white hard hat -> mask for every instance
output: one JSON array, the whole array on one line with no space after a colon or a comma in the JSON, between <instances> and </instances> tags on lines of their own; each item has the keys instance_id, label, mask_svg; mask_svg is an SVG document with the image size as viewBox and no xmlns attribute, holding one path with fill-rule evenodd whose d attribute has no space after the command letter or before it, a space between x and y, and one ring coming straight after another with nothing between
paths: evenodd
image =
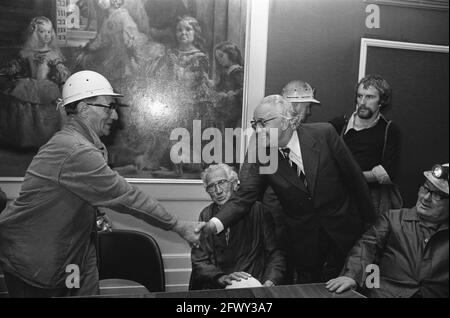
<instances>
[{"instance_id":1,"label":"white hard hat","mask_svg":"<svg viewBox=\"0 0 450 318\"><path fill-rule=\"evenodd\" d=\"M58 107L62 107L73 102L92 97L99 96L112 96L123 97L123 95L115 93L109 81L102 75L96 72L87 70L75 73L70 76L65 83L62 90L62 101L58 105Z\"/></svg>"},{"instance_id":2,"label":"white hard hat","mask_svg":"<svg viewBox=\"0 0 450 318\"><path fill-rule=\"evenodd\" d=\"M440 190L447 194L449 194L449 183L448 179L449 175L449 165L447 162L446 164L438 165L433 166L432 170L430 171L426 171L423 173L426 178L435 186Z\"/></svg>"},{"instance_id":3,"label":"white hard hat","mask_svg":"<svg viewBox=\"0 0 450 318\"><path fill-rule=\"evenodd\" d=\"M320 101L314 98L315 90L308 83L301 80L294 80L285 85L282 91L282 96L292 102L308 102L320 104Z\"/></svg>"}]
</instances>

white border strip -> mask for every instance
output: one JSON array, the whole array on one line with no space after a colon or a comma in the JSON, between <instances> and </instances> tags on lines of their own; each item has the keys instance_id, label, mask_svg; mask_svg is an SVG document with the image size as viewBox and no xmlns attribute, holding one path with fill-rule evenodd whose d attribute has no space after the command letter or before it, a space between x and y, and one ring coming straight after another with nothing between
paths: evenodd
<instances>
[{"instance_id":1,"label":"white border strip","mask_svg":"<svg viewBox=\"0 0 450 318\"><path fill-rule=\"evenodd\" d=\"M242 128L245 130L250 127L250 122L254 110L265 94L266 70L267 54L268 32L268 27L270 0L250 0L248 4L249 8L247 18L246 44L245 53L244 82L244 90L242 122ZM241 142L241 155L240 162L243 162L247 141L243 135Z\"/></svg>"},{"instance_id":2,"label":"white border strip","mask_svg":"<svg viewBox=\"0 0 450 318\"><path fill-rule=\"evenodd\" d=\"M361 38L360 58L359 69L358 81L362 79L366 74L367 59L367 55L368 47L378 47L396 49L412 50L430 52L449 53L449 46L445 46L424 44L417 43L403 42L382 40L366 38Z\"/></svg>"}]
</instances>

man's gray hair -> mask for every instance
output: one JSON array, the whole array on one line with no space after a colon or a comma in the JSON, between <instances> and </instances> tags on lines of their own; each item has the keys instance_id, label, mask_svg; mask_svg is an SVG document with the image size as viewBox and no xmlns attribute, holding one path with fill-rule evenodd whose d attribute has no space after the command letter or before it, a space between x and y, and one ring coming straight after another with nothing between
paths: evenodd
<instances>
[{"instance_id":1,"label":"man's gray hair","mask_svg":"<svg viewBox=\"0 0 450 318\"><path fill-rule=\"evenodd\" d=\"M220 169L224 170L227 176L228 181L232 182L234 181L238 181L238 175L234 169L228 165L223 163L218 163L220 164L211 165L207 168L201 173L201 178L204 184L206 185L209 174L219 169Z\"/></svg>"},{"instance_id":2,"label":"man's gray hair","mask_svg":"<svg viewBox=\"0 0 450 318\"><path fill-rule=\"evenodd\" d=\"M269 95L261 101L260 105L267 104L271 105L278 110L278 111L282 116L290 121L290 125L295 129L300 125L302 117L296 112L293 104L289 100L284 97L280 95Z\"/></svg>"},{"instance_id":3,"label":"man's gray hair","mask_svg":"<svg viewBox=\"0 0 450 318\"><path fill-rule=\"evenodd\" d=\"M92 102L96 100L98 96L93 96L95 97L90 97L75 101L64 106L64 109L66 113L66 115L76 115L78 114L78 110L77 107L80 102Z\"/></svg>"}]
</instances>

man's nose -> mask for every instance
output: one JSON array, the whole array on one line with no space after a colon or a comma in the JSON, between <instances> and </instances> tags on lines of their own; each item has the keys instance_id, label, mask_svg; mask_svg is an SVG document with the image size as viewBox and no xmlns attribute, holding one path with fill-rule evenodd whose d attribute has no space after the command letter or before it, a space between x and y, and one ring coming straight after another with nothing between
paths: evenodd
<instances>
[{"instance_id":1,"label":"man's nose","mask_svg":"<svg viewBox=\"0 0 450 318\"><path fill-rule=\"evenodd\" d=\"M431 195L432 197L431 192L426 192L428 193L423 194L424 199L428 201L432 200L431 199Z\"/></svg>"},{"instance_id":2,"label":"man's nose","mask_svg":"<svg viewBox=\"0 0 450 318\"><path fill-rule=\"evenodd\" d=\"M367 96L362 96L364 97L360 97L360 103L361 105L365 105L367 100L366 97Z\"/></svg>"},{"instance_id":3,"label":"man's nose","mask_svg":"<svg viewBox=\"0 0 450 318\"><path fill-rule=\"evenodd\" d=\"M217 194L221 194L223 192L222 188L218 185L217 184L213 187L215 187L215 191Z\"/></svg>"},{"instance_id":4,"label":"man's nose","mask_svg":"<svg viewBox=\"0 0 450 318\"><path fill-rule=\"evenodd\" d=\"M110 118L114 120L117 120L118 118L118 114L116 109L113 109L111 112Z\"/></svg>"}]
</instances>

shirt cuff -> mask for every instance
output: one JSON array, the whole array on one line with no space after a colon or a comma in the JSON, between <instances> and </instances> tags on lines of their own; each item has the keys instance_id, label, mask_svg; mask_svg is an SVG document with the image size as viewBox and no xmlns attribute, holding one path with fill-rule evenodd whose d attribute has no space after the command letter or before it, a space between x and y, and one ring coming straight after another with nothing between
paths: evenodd
<instances>
[{"instance_id":1,"label":"shirt cuff","mask_svg":"<svg viewBox=\"0 0 450 318\"><path fill-rule=\"evenodd\" d=\"M209 220L213 223L214 223L214 224L216 228L216 234L218 234L224 230L224 227L222 223L218 218L214 217Z\"/></svg>"},{"instance_id":2,"label":"shirt cuff","mask_svg":"<svg viewBox=\"0 0 450 318\"><path fill-rule=\"evenodd\" d=\"M393 184L393 183L383 166L379 165L377 166L375 166L372 170L373 173L380 184Z\"/></svg>"}]
</instances>

